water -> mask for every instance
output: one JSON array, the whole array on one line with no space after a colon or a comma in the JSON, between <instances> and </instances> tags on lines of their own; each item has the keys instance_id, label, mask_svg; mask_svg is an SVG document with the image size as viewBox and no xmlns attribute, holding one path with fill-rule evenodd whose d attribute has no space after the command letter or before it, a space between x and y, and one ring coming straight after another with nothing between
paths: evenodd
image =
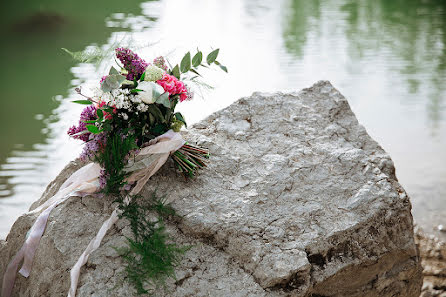
<instances>
[{"instance_id":1,"label":"water","mask_svg":"<svg viewBox=\"0 0 446 297\"><path fill-rule=\"evenodd\" d=\"M76 65L60 51L60 47L79 50L95 44L107 48L116 41L131 42L135 48L152 43L150 47L139 48L137 52L147 59L164 53L172 61L178 61L182 54L197 47L208 52L212 48L222 48L219 60L229 67L229 74L210 70L205 74L214 89L203 94L205 98L184 103L179 107L190 123L198 121L207 115L254 91L296 91L322 79L330 80L348 99L353 110L370 135L382 145L395 162L398 178L411 196L415 220L427 230L433 232L435 226L446 223L446 5L445 1L384 1L364 0L360 1L252 0L170 0L147 2L123 1L78 1L71 3L48 1L40 6L8 7L8 14L2 7L2 46L0 50L6 71L1 73L2 105L0 113L2 145L0 149L0 237L4 237L17 216L28 208L65 164L79 154L80 144L68 138L64 131L77 119L81 108L68 101L77 98L72 89L81 83L95 84L108 65L104 63L97 69L91 64ZM36 11L55 12L64 16L63 22L55 18L56 27L30 32L23 31L23 18Z\"/></svg>"}]
</instances>

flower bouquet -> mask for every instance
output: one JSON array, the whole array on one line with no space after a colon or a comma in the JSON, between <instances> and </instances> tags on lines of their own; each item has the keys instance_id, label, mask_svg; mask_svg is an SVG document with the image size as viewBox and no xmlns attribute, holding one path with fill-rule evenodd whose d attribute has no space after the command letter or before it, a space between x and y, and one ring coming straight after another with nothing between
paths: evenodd
<instances>
[{"instance_id":1,"label":"flower bouquet","mask_svg":"<svg viewBox=\"0 0 446 297\"><path fill-rule=\"evenodd\" d=\"M112 176L114 171L119 171L124 168L110 168L109 157L114 154L112 143L116 142L125 147L128 152L127 160L139 149L146 146L154 139L170 130L178 132L183 125L187 125L183 115L175 110L176 105L180 102L192 99L194 95L188 86L180 79L182 74L191 73L199 75L197 68L202 66L203 53L198 51L192 59L190 53L186 54L179 65L169 69L163 57L155 58L150 65L130 50L125 48L116 48L116 56L123 66L118 70L111 66L110 73L102 78L95 95L91 97L83 95L80 89L76 89L78 93L84 96L86 100L78 100L73 102L89 105L81 114L79 124L70 128L67 133L74 138L80 139L86 143L80 159L87 159L100 163L104 169L101 178L101 187L109 190L116 190L116 176ZM172 157L179 171L192 178L198 169L204 167L209 156L208 151L187 143L173 153ZM208 65L215 64L227 71L226 67L222 65L216 60L219 50L211 51L206 60Z\"/></svg>"},{"instance_id":2,"label":"flower bouquet","mask_svg":"<svg viewBox=\"0 0 446 297\"><path fill-rule=\"evenodd\" d=\"M163 220L165 216L174 214L173 209L154 194L151 200L134 199L153 174L171 157L178 171L188 177L194 177L199 169L205 167L209 157L208 150L186 142L178 132L186 122L182 114L175 111L177 104L193 98L193 93L184 79L194 82L194 78L200 77L199 68L217 65L227 73L227 68L217 61L219 50L214 50L207 55L204 63L202 51L197 51L193 58L189 52L182 58L181 63L171 68L163 57L156 58L149 64L128 48L115 48L118 68L111 67L109 73L100 80L99 86L90 97L83 94L81 88L75 89L84 99L73 102L86 105L82 112L78 124L69 128L68 133L73 138L82 140L85 144L80 158L85 161L92 161L75 172L64 182L57 193L31 213L39 213L23 245L8 266L3 279L2 296L6 297L11 296L16 274L23 259L23 265L19 272L25 277L29 276L34 255L44 232L49 215L52 209L69 198L101 192L113 197L118 206L104 223L71 270L70 274L71 284L68 296L75 296L81 268L87 261L90 254L98 248L108 229L120 218L125 217L130 223L134 238L128 238L128 247L119 251L126 265L127 278L133 283L137 293L147 293L147 286L152 287L163 283L165 278L174 276L174 267L179 263L180 255L188 249L171 243L164 229ZM156 219L147 219L155 214ZM76 58L76 54L68 51Z\"/></svg>"}]
</instances>

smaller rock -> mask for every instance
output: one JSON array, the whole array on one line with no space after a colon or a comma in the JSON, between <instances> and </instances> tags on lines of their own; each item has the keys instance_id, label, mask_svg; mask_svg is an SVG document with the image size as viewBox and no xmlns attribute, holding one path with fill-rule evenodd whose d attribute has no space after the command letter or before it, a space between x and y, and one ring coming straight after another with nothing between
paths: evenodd
<instances>
[{"instance_id":1,"label":"smaller rock","mask_svg":"<svg viewBox=\"0 0 446 297\"><path fill-rule=\"evenodd\" d=\"M446 297L446 242L443 242L434 236L425 234L422 229L417 226L415 228L415 241L419 249L421 260L421 264L423 268L423 280L422 293L420 297Z\"/></svg>"}]
</instances>

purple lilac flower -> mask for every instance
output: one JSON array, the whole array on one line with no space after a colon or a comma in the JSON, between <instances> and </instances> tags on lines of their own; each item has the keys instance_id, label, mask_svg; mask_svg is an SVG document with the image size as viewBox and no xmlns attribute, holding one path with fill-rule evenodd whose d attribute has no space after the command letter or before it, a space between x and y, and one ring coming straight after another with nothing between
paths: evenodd
<instances>
[{"instance_id":1,"label":"purple lilac flower","mask_svg":"<svg viewBox=\"0 0 446 297\"><path fill-rule=\"evenodd\" d=\"M154 65L164 70L165 71L167 71L167 68L164 57L162 56L160 56L156 58L153 61L153 65Z\"/></svg>"},{"instance_id":2,"label":"purple lilac flower","mask_svg":"<svg viewBox=\"0 0 446 297\"><path fill-rule=\"evenodd\" d=\"M111 175L107 174L105 170L103 168L100 172L101 176L100 174L99 181L99 185L100 189L104 189L106 185L107 181L110 176Z\"/></svg>"},{"instance_id":3,"label":"purple lilac flower","mask_svg":"<svg viewBox=\"0 0 446 297\"><path fill-rule=\"evenodd\" d=\"M71 126L67 132L68 134L69 135L76 139L79 139L85 142L89 140L91 132L90 134L89 132L79 135L74 135L82 131L86 131L86 125L87 125L84 121L96 120L97 118L96 107L93 105L89 105L82 111L78 125L78 126Z\"/></svg>"},{"instance_id":4,"label":"purple lilac flower","mask_svg":"<svg viewBox=\"0 0 446 297\"><path fill-rule=\"evenodd\" d=\"M115 51L118 59L120 60L124 67L128 72L126 79L132 81L135 79L139 79L144 72L148 64L135 53L129 49L125 48L117 48Z\"/></svg>"},{"instance_id":5,"label":"purple lilac flower","mask_svg":"<svg viewBox=\"0 0 446 297\"><path fill-rule=\"evenodd\" d=\"M104 148L106 144L106 139L107 139L105 131L101 133L97 134L92 134L90 133L89 139L85 144L82 152L79 158L83 161L94 160L96 153Z\"/></svg>"}]
</instances>

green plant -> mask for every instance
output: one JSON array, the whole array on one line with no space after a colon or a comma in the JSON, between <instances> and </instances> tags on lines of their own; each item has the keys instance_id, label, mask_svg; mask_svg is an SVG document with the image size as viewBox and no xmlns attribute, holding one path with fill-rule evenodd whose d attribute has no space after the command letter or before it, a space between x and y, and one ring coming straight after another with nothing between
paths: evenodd
<instances>
[{"instance_id":1,"label":"green plant","mask_svg":"<svg viewBox=\"0 0 446 297\"><path fill-rule=\"evenodd\" d=\"M120 217L125 218L129 221L133 236L127 238L127 248L116 249L125 262L125 273L128 280L134 287L138 294L150 294L155 289L165 285L166 278L175 277L175 268L180 262L183 255L190 247L181 247L172 242L165 229L164 219L176 215L174 209L166 203L165 197L158 197L154 191L149 199L145 199L139 196L133 196L128 204L123 203L123 197L120 198L120 203L119 208L122 212Z\"/></svg>"}]
</instances>

